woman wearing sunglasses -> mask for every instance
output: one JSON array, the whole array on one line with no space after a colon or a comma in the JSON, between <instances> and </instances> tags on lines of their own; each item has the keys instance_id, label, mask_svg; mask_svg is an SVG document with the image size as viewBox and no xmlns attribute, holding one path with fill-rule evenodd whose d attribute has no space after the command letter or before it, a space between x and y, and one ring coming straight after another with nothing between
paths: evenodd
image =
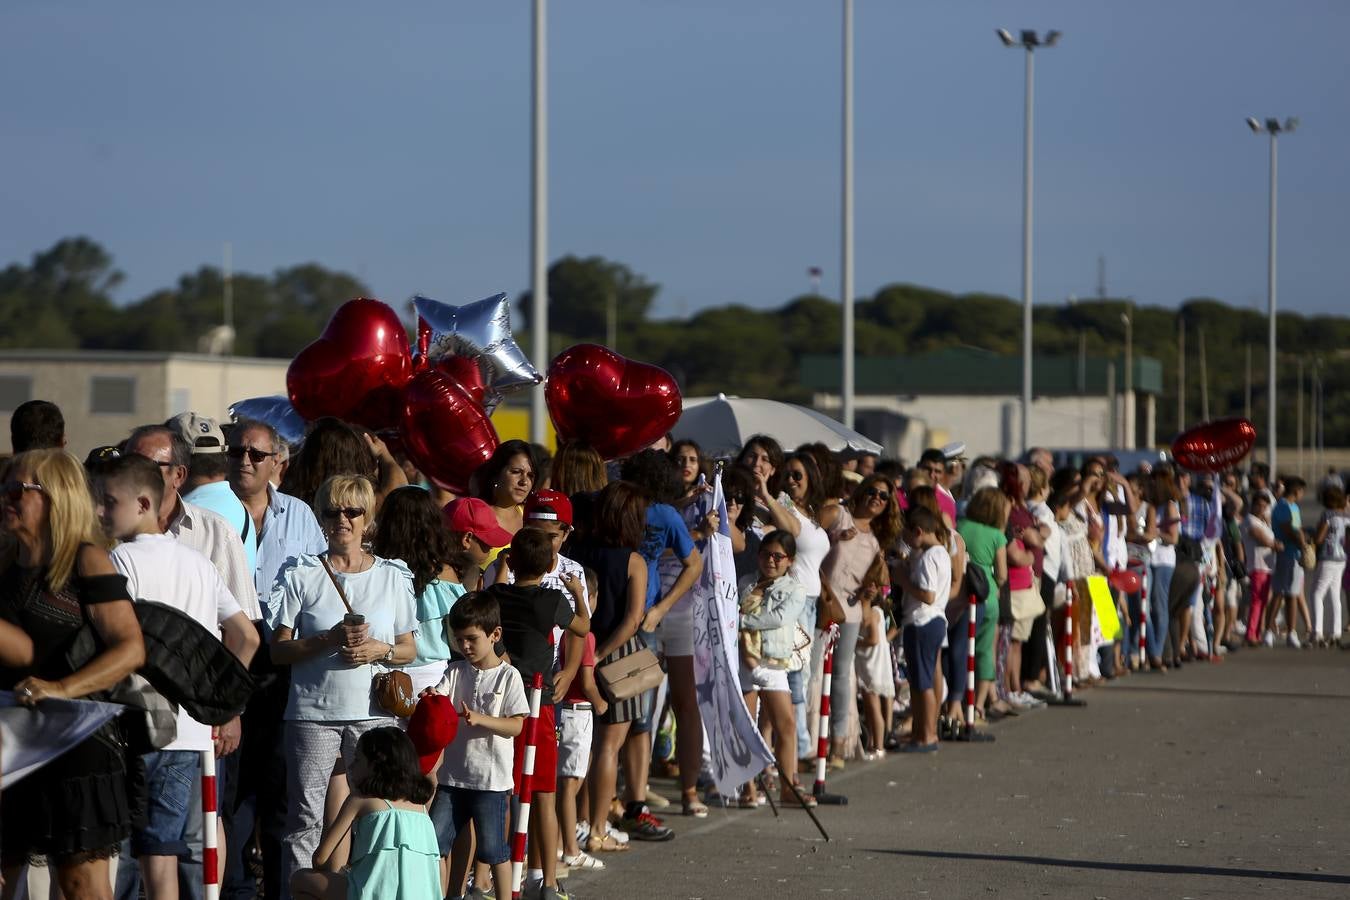
<instances>
[{"instance_id":1,"label":"woman wearing sunglasses","mask_svg":"<svg viewBox=\"0 0 1350 900\"><path fill-rule=\"evenodd\" d=\"M881 569L883 580L889 580L882 551L890 549L900 535L900 525L898 508L889 479L872 474L859 485L829 530L833 543L822 564L821 571L826 589L842 609L843 616L834 652L834 675L831 686L830 765L840 769L846 756L851 756L858 742L859 726L854 695L854 656L865 612L880 586L868 573Z\"/></svg>"},{"instance_id":2,"label":"woman wearing sunglasses","mask_svg":"<svg viewBox=\"0 0 1350 900\"><path fill-rule=\"evenodd\" d=\"M32 707L46 699L103 698L100 692L112 687L143 664L146 651L124 578L114 568L102 542L84 470L76 458L61 450L37 450L19 454L10 462L0 494L0 524L12 541L0 558L0 658L0 687L13 690L18 703ZM7 885L15 885L22 865L33 858L45 860L66 898L109 897L109 862L130 830L127 747L116 719L4 792L3 873ZM103 650L78 671L67 664L65 651L87 621L92 627Z\"/></svg>"},{"instance_id":3,"label":"woman wearing sunglasses","mask_svg":"<svg viewBox=\"0 0 1350 900\"><path fill-rule=\"evenodd\" d=\"M371 680L380 670L409 663L417 656L413 634L418 622L412 573L402 561L380 558L362 548L376 496L369 480L361 476L341 475L325 480L316 493L314 507L329 546L325 554L301 556L279 574L268 608L273 636L270 653L274 663L291 666L291 683L284 717L287 767L288 814L283 883L288 883L293 872L308 865L330 816L325 816L325 797L334 813L347 796L346 766L352 763L359 737L373 728L393 724L393 718L372 699Z\"/></svg>"}]
</instances>

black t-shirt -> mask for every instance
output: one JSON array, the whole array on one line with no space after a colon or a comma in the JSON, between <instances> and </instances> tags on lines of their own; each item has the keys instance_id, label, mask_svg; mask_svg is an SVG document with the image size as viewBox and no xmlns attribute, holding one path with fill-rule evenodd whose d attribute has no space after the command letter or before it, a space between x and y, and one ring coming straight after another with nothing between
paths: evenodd
<instances>
[{"instance_id":1,"label":"black t-shirt","mask_svg":"<svg viewBox=\"0 0 1350 900\"><path fill-rule=\"evenodd\" d=\"M576 614L561 591L536 585L495 584L486 590L499 604L502 629L502 642L528 688L535 673L544 673L546 681L552 674L553 653L549 643L553 627L568 628Z\"/></svg>"},{"instance_id":2,"label":"black t-shirt","mask_svg":"<svg viewBox=\"0 0 1350 900\"><path fill-rule=\"evenodd\" d=\"M602 646L613 634L622 622L627 611L628 565L634 552L631 548L605 546L592 539L572 542L568 545L567 556L579 564L594 571L597 577L598 591L592 599L591 632L594 636L597 647Z\"/></svg>"}]
</instances>

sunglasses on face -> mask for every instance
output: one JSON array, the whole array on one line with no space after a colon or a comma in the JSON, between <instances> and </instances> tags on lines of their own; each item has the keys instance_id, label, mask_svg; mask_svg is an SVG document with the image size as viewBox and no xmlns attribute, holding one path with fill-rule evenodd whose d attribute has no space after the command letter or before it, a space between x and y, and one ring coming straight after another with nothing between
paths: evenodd
<instances>
[{"instance_id":1,"label":"sunglasses on face","mask_svg":"<svg viewBox=\"0 0 1350 900\"><path fill-rule=\"evenodd\" d=\"M885 502L889 501L891 495L889 492L875 488L868 488L863 492L865 497L869 499L879 499Z\"/></svg>"},{"instance_id":2,"label":"sunglasses on face","mask_svg":"<svg viewBox=\"0 0 1350 900\"><path fill-rule=\"evenodd\" d=\"M0 498L11 505L18 505L26 491L43 492L43 487L39 484L20 481L9 481L0 486Z\"/></svg>"},{"instance_id":3,"label":"sunglasses on face","mask_svg":"<svg viewBox=\"0 0 1350 900\"><path fill-rule=\"evenodd\" d=\"M790 559L786 553L765 550L760 551L760 557L774 563L778 563Z\"/></svg>"},{"instance_id":4,"label":"sunglasses on face","mask_svg":"<svg viewBox=\"0 0 1350 900\"><path fill-rule=\"evenodd\" d=\"M366 510L358 507L333 507L322 510L322 517L326 520L336 520L341 516L345 516L349 521L365 516Z\"/></svg>"},{"instance_id":5,"label":"sunglasses on face","mask_svg":"<svg viewBox=\"0 0 1350 900\"><path fill-rule=\"evenodd\" d=\"M256 465L260 464L270 457L278 456L278 452L267 452L256 448L248 447L230 447L227 451L228 457L235 460L241 460L246 455Z\"/></svg>"},{"instance_id":6,"label":"sunglasses on face","mask_svg":"<svg viewBox=\"0 0 1350 900\"><path fill-rule=\"evenodd\" d=\"M803 481L806 479L806 473L802 470L789 470L784 473L787 479L794 482Z\"/></svg>"}]
</instances>

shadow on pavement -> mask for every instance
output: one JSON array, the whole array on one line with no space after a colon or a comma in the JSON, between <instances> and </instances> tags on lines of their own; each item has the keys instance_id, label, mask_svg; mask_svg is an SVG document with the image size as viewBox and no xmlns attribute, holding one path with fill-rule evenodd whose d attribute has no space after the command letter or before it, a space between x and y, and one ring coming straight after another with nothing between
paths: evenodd
<instances>
[{"instance_id":1,"label":"shadow on pavement","mask_svg":"<svg viewBox=\"0 0 1350 900\"><path fill-rule=\"evenodd\" d=\"M1343 701L1350 700L1350 694L1252 690L1237 688L1226 689L1222 688L1177 687L1160 685L1112 684L1104 693L1130 692L1169 693L1211 695L1226 695L1248 697L1286 698L1302 700L1322 700Z\"/></svg>"},{"instance_id":2,"label":"shadow on pavement","mask_svg":"<svg viewBox=\"0 0 1350 900\"><path fill-rule=\"evenodd\" d=\"M1146 873L1251 878L1272 880L1350 885L1350 875L1322 873L1309 873L1225 867L1115 862L1107 861L1066 859L1049 857L940 851L869 849L864 852L923 858L1020 863L1029 865Z\"/></svg>"}]
</instances>

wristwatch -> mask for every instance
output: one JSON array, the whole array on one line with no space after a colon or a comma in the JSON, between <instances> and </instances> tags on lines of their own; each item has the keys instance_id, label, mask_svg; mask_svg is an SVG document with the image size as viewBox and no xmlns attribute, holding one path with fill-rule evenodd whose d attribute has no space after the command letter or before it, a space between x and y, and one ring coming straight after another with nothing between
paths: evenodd
<instances>
[{"instance_id":1,"label":"wristwatch","mask_svg":"<svg viewBox=\"0 0 1350 900\"><path fill-rule=\"evenodd\" d=\"M392 663L395 651L394 645L390 645L389 650L382 656L381 661L385 663Z\"/></svg>"}]
</instances>

